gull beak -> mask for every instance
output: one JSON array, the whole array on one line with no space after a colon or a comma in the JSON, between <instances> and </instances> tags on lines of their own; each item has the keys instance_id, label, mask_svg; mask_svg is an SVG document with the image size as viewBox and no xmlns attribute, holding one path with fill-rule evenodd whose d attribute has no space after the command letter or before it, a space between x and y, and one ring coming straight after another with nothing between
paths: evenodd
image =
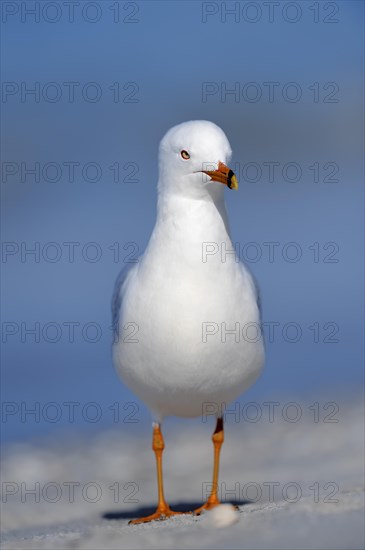
<instances>
[{"instance_id":1,"label":"gull beak","mask_svg":"<svg viewBox=\"0 0 365 550\"><path fill-rule=\"evenodd\" d=\"M210 171L203 170L201 171L211 177L212 181L216 181L221 183L225 185L230 189L238 190L238 182L236 177L233 171L223 163L219 161L218 164L218 169Z\"/></svg>"}]
</instances>

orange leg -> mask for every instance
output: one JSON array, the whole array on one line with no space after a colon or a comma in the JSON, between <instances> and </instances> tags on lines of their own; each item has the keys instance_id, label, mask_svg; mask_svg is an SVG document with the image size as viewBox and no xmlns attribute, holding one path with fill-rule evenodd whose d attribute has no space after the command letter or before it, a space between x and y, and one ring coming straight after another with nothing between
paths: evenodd
<instances>
[{"instance_id":1,"label":"orange leg","mask_svg":"<svg viewBox=\"0 0 365 550\"><path fill-rule=\"evenodd\" d=\"M171 510L164 497L162 467L162 454L164 447L164 441L160 427L160 424L154 424L153 429L153 433L152 448L155 454L157 470L158 494L158 503L156 512L143 518L139 518L135 520L131 520L128 524L135 524L153 521L154 520L163 520L169 517L183 513L184 512L175 512Z\"/></svg>"},{"instance_id":2,"label":"orange leg","mask_svg":"<svg viewBox=\"0 0 365 550\"><path fill-rule=\"evenodd\" d=\"M213 476L212 487L210 495L206 503L194 511L195 515L200 515L203 510L208 510L220 504L218 497L218 482L219 466L220 452L224 439L223 418L218 418L217 421L215 430L212 436L212 439L214 447L214 459Z\"/></svg>"}]
</instances>

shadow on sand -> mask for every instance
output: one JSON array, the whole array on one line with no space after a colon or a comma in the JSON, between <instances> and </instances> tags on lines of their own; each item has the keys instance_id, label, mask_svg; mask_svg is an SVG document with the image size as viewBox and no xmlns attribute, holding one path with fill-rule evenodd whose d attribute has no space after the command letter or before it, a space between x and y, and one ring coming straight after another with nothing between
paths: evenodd
<instances>
[{"instance_id":1,"label":"shadow on sand","mask_svg":"<svg viewBox=\"0 0 365 550\"><path fill-rule=\"evenodd\" d=\"M152 506L140 507L130 511L116 511L106 512L102 514L102 518L108 520L133 519L147 516L155 512L156 508L156 505ZM175 503L170 503L171 509L175 511L184 512L190 512L196 509L201 506L202 502L177 502ZM229 501L230 504L237 506L241 506L249 503L249 501Z\"/></svg>"}]
</instances>

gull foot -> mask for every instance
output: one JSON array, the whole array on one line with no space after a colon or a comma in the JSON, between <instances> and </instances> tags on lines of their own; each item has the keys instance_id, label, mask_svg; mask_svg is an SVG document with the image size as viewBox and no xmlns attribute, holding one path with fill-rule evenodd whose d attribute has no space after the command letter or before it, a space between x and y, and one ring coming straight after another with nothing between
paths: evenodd
<instances>
[{"instance_id":1,"label":"gull foot","mask_svg":"<svg viewBox=\"0 0 365 550\"><path fill-rule=\"evenodd\" d=\"M162 521L167 519L175 515L188 514L192 512L178 512L171 510L169 506L165 504L165 506L157 508L156 512L148 516L129 521L128 525L133 525L141 523L145 523L153 521Z\"/></svg>"}]
</instances>

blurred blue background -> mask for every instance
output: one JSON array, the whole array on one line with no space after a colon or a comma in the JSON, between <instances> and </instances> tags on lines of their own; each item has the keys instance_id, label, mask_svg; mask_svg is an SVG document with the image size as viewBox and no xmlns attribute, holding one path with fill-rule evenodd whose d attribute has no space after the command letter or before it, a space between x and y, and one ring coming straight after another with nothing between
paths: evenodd
<instances>
[{"instance_id":1,"label":"blurred blue background","mask_svg":"<svg viewBox=\"0 0 365 550\"><path fill-rule=\"evenodd\" d=\"M233 237L261 286L264 322L276 322L274 342L267 342L266 372L241 401L339 402L356 397L363 384L363 84L363 3L358 1L278 4L235 2L80 2L71 9L62 3L12 2L2 2L2 243L2 440L6 442L52 434L91 433L121 422L121 430L150 430L148 410L120 382L111 364L110 300L115 278L125 263L144 251L155 220L158 143L172 125L191 119L209 119L224 128L233 149L232 165L240 179L239 193L225 193ZM297 342L290 342L298 325L301 331ZM40 179L24 171L36 167ZM266 163L276 163L273 178ZM273 258L266 243L275 243ZM268 82L276 82L270 97ZM74 177L70 177L70 163L74 163ZM234 14L224 13L225 8L237 10ZM239 92L225 95L224 88ZM26 249L36 249L36 254L26 254ZM24 93L33 87L37 95ZM25 333L34 327L39 334Z\"/></svg>"}]
</instances>

